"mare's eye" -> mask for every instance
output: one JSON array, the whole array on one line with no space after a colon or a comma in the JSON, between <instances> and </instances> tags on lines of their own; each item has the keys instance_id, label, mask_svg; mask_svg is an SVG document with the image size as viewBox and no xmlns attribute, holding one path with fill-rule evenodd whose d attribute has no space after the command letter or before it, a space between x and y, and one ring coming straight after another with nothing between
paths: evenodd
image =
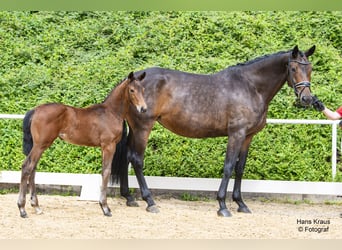
<instances>
[{"instance_id":1,"label":"mare's eye","mask_svg":"<svg viewBox=\"0 0 342 250\"><path fill-rule=\"evenodd\" d=\"M295 68L291 68L292 73L293 72L296 72L296 69Z\"/></svg>"},{"instance_id":2,"label":"mare's eye","mask_svg":"<svg viewBox=\"0 0 342 250\"><path fill-rule=\"evenodd\" d=\"M134 93L135 92L134 89L130 89L130 91L129 89L130 93Z\"/></svg>"}]
</instances>

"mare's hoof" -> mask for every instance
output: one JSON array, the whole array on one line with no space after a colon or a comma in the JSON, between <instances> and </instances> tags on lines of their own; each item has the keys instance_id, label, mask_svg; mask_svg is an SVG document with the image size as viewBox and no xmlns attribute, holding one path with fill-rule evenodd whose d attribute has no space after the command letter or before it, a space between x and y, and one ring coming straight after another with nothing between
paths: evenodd
<instances>
[{"instance_id":1,"label":"mare's hoof","mask_svg":"<svg viewBox=\"0 0 342 250\"><path fill-rule=\"evenodd\" d=\"M233 215L226 209L220 209L221 210L218 210L217 214L219 215L217 216L224 217L230 217Z\"/></svg>"},{"instance_id":2,"label":"mare's hoof","mask_svg":"<svg viewBox=\"0 0 342 250\"><path fill-rule=\"evenodd\" d=\"M127 206L132 207L139 207L139 204L135 201L127 201L126 204Z\"/></svg>"},{"instance_id":3,"label":"mare's hoof","mask_svg":"<svg viewBox=\"0 0 342 250\"><path fill-rule=\"evenodd\" d=\"M251 211L247 208L249 207L239 207L237 211L239 212L246 213L251 213Z\"/></svg>"},{"instance_id":4,"label":"mare's hoof","mask_svg":"<svg viewBox=\"0 0 342 250\"><path fill-rule=\"evenodd\" d=\"M153 206L148 206L146 209L147 212L155 213L159 213L160 212L158 208L157 209L156 205L151 205Z\"/></svg>"}]
</instances>

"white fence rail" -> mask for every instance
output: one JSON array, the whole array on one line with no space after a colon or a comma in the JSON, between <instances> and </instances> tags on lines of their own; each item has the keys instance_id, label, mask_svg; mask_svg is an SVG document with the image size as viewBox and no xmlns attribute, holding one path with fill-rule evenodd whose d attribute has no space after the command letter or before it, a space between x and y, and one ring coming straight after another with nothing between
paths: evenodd
<instances>
[{"instance_id":1,"label":"white fence rail","mask_svg":"<svg viewBox=\"0 0 342 250\"><path fill-rule=\"evenodd\" d=\"M267 123L280 124L312 124L331 125L332 127L331 137L332 139L332 153L331 157L332 167L332 177L334 178L336 174L337 157L337 131L338 125L340 121L338 120L333 121L331 120L308 120L288 119L267 119ZM342 150L342 140L341 142L341 152Z\"/></svg>"},{"instance_id":2,"label":"white fence rail","mask_svg":"<svg viewBox=\"0 0 342 250\"><path fill-rule=\"evenodd\" d=\"M333 195L342 196L342 183L334 182L313 182L291 181L272 181L242 180L242 192L259 193L273 193L327 195ZM80 200L98 200L100 192L101 178L100 174L81 174L51 173L37 172L36 179L36 184L55 185L61 185L82 186ZM208 191L217 191L221 180L216 178L190 178L168 177L159 177L145 176L150 189L185 190ZM320 124L332 126L332 176L336 176L336 171L337 131L339 121L321 120L294 120L272 119L267 119L267 123L280 124ZM20 183L20 171L2 171L0 174L0 183ZM135 177L136 176L129 176L129 186L132 188L140 188ZM24 115L12 115L0 114L0 118L9 119L22 119ZM227 191L232 191L235 180L230 180Z\"/></svg>"},{"instance_id":3,"label":"white fence rail","mask_svg":"<svg viewBox=\"0 0 342 250\"><path fill-rule=\"evenodd\" d=\"M298 181L246 180L242 181L241 191L245 193L289 194L297 194L342 196L342 183L338 182L310 182ZM36 172L36 184L47 185L81 186L80 200L98 200L100 196L101 174L73 174ZM222 179L214 178L196 178L174 177L167 177L145 176L150 189L176 190L193 191L217 191ZM7 183L16 184L20 182L21 171L2 171L0 174L0 183ZM140 188L135 176L129 175L129 188ZM234 178L229 183L227 191L232 192L234 184ZM113 187L111 184L109 187Z\"/></svg>"}]
</instances>

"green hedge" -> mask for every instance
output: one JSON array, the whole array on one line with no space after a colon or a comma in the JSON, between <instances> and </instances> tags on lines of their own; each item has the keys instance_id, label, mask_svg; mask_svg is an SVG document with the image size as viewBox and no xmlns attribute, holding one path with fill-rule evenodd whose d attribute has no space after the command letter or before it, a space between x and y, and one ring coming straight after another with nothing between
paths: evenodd
<instances>
[{"instance_id":1,"label":"green hedge","mask_svg":"<svg viewBox=\"0 0 342 250\"><path fill-rule=\"evenodd\" d=\"M263 55L291 49L298 43L300 49L305 50L315 44L317 48L313 57L312 90L329 107L333 109L341 105L342 87L342 62L341 58L342 38L342 12L288 12L284 11L226 12L125 12L15 12L1 11L0 16L0 113L21 114L42 103L59 102L80 107L102 102L111 89L131 71L157 66L197 73L213 73L235 64ZM269 125L253 139L244 178L256 179L326 181L331 181L331 163L325 160L331 154L331 127L322 125ZM206 177L221 177L227 138L214 138L199 140L185 138L172 134L157 124L151 134L145 158L145 175ZM101 169L101 154L99 149L74 146L57 140L53 146L45 152L38 167L38 171L83 173L99 173ZM21 120L8 120L0 119L0 150L1 170L19 170L24 158L21 147L22 143ZM270 104L268 118L289 119L324 119L323 115L311 109L294 108L294 91L285 85ZM339 173L336 180L342 179Z\"/></svg>"}]
</instances>

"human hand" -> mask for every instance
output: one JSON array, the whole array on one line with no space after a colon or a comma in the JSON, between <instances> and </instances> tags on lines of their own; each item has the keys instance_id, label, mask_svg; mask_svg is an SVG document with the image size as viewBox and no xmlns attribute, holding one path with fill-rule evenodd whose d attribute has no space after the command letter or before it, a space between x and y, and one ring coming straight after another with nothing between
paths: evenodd
<instances>
[{"instance_id":1,"label":"human hand","mask_svg":"<svg viewBox=\"0 0 342 250\"><path fill-rule=\"evenodd\" d=\"M312 106L313 106L315 110L320 111L320 112L324 110L325 108L324 104L315 96L313 96L312 99Z\"/></svg>"}]
</instances>

